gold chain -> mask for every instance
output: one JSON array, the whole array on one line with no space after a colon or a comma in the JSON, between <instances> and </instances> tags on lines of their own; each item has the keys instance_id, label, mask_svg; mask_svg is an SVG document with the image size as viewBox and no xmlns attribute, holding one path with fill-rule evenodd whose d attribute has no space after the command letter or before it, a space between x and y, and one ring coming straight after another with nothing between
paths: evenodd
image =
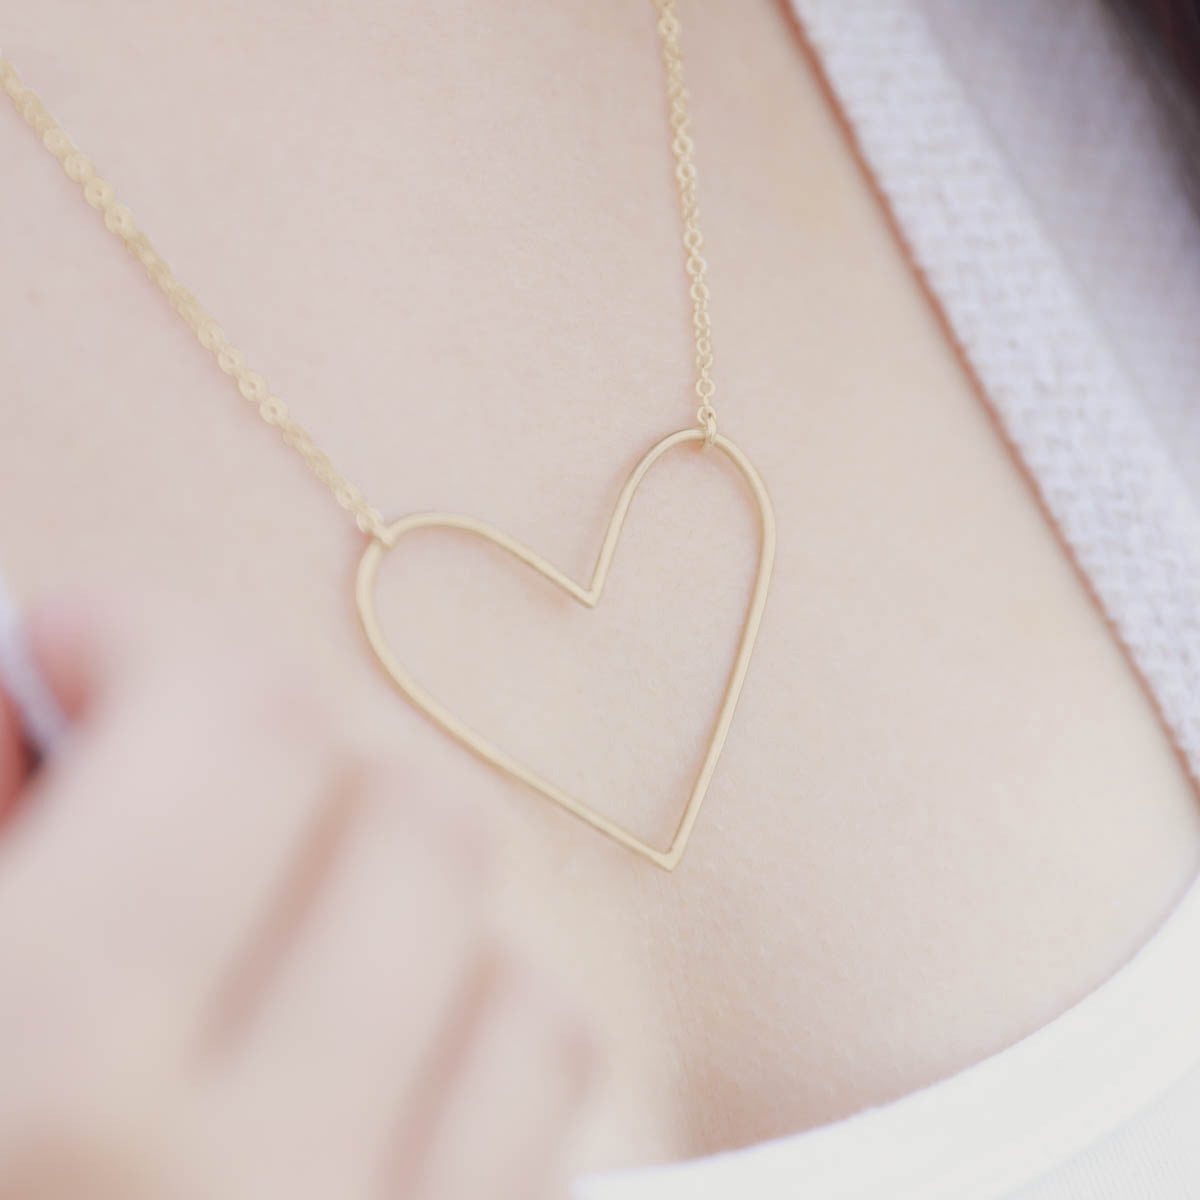
<instances>
[{"instance_id":1,"label":"gold chain","mask_svg":"<svg viewBox=\"0 0 1200 1200\"><path fill-rule=\"evenodd\" d=\"M700 401L696 418L705 431L705 444L713 445L717 432L714 402L715 384L712 376L713 356L709 307L709 291L706 280L707 264L702 254L704 240L699 223L693 139L690 134L690 120L680 41L681 25L677 12L677 0L653 0L659 13L658 30L666 77L669 108L669 125L673 135L671 147L675 160L675 177L678 185L683 231L683 244L687 254L685 267L691 281L690 294L692 299L696 373L695 392Z\"/></svg>"},{"instance_id":2,"label":"gold chain","mask_svg":"<svg viewBox=\"0 0 1200 1200\"><path fill-rule=\"evenodd\" d=\"M217 322L204 310L194 295L175 278L169 266L136 224L130 209L116 202L112 186L98 174L92 162L80 152L34 92L25 87L12 64L0 54L0 85L23 117L62 166L67 176L81 187L86 202L102 213L106 227L122 240L127 250L143 265L151 281L161 289L223 371L233 379L242 397L256 406L263 421L279 430L283 441L299 453L314 475L330 490L339 504L354 516L359 529L381 541L388 541L387 522L314 442L308 431L290 413L284 401L271 391L264 376L246 365L245 356L228 340ZM695 343L697 415L708 445L713 445L717 432L713 395L711 329L702 234L699 226L693 144L684 82L677 0L653 0L660 17L657 24L666 76L675 173L679 191L687 272L691 281Z\"/></svg>"},{"instance_id":3,"label":"gold chain","mask_svg":"<svg viewBox=\"0 0 1200 1200\"><path fill-rule=\"evenodd\" d=\"M76 148L60 125L48 114L38 96L23 86L17 73L8 60L0 56L0 84L18 110L62 166L67 176L81 187L86 201L103 214L107 229L122 239L128 251L143 264L150 279L161 289L226 374L232 376L243 398L256 405L264 422L279 429L284 442L299 452L316 477L329 488L341 506L353 514L360 529L378 538L387 526L380 512L367 503L360 490L335 468L327 454L316 446L307 430L291 416L284 401L271 392L263 375L248 368L242 353L228 341L217 322L202 308L195 296L176 280L169 266L137 226L129 209L115 202L112 186L97 173L91 161Z\"/></svg>"}]
</instances>

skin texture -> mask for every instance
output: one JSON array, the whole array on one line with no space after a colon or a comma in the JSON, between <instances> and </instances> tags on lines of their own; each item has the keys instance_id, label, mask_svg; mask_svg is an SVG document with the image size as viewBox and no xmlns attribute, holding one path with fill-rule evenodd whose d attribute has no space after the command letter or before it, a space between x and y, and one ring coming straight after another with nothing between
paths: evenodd
<instances>
[{"instance_id":1,"label":"skin texture","mask_svg":"<svg viewBox=\"0 0 1200 1200\"><path fill-rule=\"evenodd\" d=\"M667 877L473 760L393 694L365 649L351 605L357 531L255 417L14 115L0 122L7 200L0 313L8 398L0 408L4 568L25 592L99 575L149 598L187 592L266 651L306 665L357 739L403 757L447 795L473 798L487 813L498 848L496 912L586 1000L609 1045L602 1080L572 1165L581 1170L681 1157L812 1127L945 1076L1049 1021L1106 978L1151 934L1195 872L1200 833L1194 783L914 276L816 78L797 32L772 3L690 5L683 15L713 303L721 427L749 453L771 488L781 532L774 587L735 725L682 867ZM691 421L689 318L651 12L641 0L582 6L530 2L514 22L491 4L91 4L51 0L14 16L5 51L104 173L172 265L337 461L388 516L430 507L473 513L527 541L578 579L588 574L620 482L652 440ZM587 615L469 542L429 538L385 566L379 601L385 625L419 677L479 728L658 842L672 829L732 652L756 554L755 519L735 481L698 454L656 467L637 498L602 607Z\"/></svg>"},{"instance_id":2,"label":"skin texture","mask_svg":"<svg viewBox=\"0 0 1200 1200\"><path fill-rule=\"evenodd\" d=\"M136 619L102 597L76 597L33 616L34 649L75 721L68 742L24 788L24 804L0 847L0 1040L7 1068L0 1089L0 1196L53 1200L83 1193L116 1198L405 1195L421 1200L562 1195L562 1143L595 1059L594 1044L571 1003L485 919L493 855L472 809L429 791L411 768L361 756L303 677L265 664L233 634L199 636L190 652L173 648L162 615ZM175 604L198 631L208 623L201 609ZM448 1156L444 1147L470 1144L470 1156Z\"/></svg>"}]
</instances>

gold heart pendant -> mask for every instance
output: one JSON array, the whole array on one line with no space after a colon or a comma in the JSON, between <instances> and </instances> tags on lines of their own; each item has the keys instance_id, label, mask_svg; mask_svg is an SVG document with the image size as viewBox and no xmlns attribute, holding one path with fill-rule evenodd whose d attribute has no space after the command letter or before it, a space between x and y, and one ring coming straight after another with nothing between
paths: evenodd
<instances>
[{"instance_id":1,"label":"gold heart pendant","mask_svg":"<svg viewBox=\"0 0 1200 1200\"><path fill-rule=\"evenodd\" d=\"M711 444L737 466L757 501L761 524L760 552L755 584L712 734L676 832L666 850L657 849L520 762L464 724L419 684L398 660L382 632L375 610L375 583L381 559L407 532L432 527L468 531L503 549L586 606L594 609L602 595L614 554L633 496L646 473L666 452L683 443L702 442L706 433L699 427L672 433L652 446L635 467L618 496L589 586L583 587L530 548L479 520L463 515L443 513L416 513L388 525L385 538L374 538L363 554L357 574L356 600L363 627L372 648L394 683L415 705L461 743L489 763L540 792L588 824L662 868L672 871L681 859L720 756L744 682L764 610L774 562L776 533L773 508L762 478L745 454L720 433Z\"/></svg>"}]
</instances>

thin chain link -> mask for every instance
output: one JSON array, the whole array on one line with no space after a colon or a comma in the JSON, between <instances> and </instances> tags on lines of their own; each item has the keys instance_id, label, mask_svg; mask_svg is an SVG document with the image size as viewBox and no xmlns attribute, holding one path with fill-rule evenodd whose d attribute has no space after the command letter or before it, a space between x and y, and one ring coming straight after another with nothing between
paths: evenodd
<instances>
[{"instance_id":1,"label":"thin chain link","mask_svg":"<svg viewBox=\"0 0 1200 1200\"><path fill-rule=\"evenodd\" d=\"M387 543L387 524L380 511L368 503L360 490L335 468L328 455L316 446L310 433L290 413L284 401L271 391L263 375L248 367L244 355L229 341L216 321L203 309L196 297L175 278L171 269L137 225L129 208L117 203L111 185L97 173L93 163L79 151L36 94L24 86L13 65L0 54L0 85L20 114L61 164L67 176L79 185L88 204L101 212L107 229L120 238L131 255L142 264L152 282L159 287L224 373L232 378L242 398L255 405L263 421L279 430L283 442L298 452L314 475L330 490L339 504L354 516L360 530ZM710 445L716 437L716 413L711 400L715 391L705 261L702 256L703 236L699 228L693 141L690 136L676 0L652 0L659 13L658 29L666 74L670 124L683 223L687 273L691 280L697 375L695 390L701 402L696 414Z\"/></svg>"},{"instance_id":2,"label":"thin chain link","mask_svg":"<svg viewBox=\"0 0 1200 1200\"><path fill-rule=\"evenodd\" d=\"M335 468L327 454L316 446L310 433L292 416L283 400L271 392L264 377L247 366L244 355L229 342L217 322L203 309L193 294L179 283L166 262L136 225L129 209L115 202L112 186L96 172L93 163L76 148L60 125L48 114L38 96L23 85L11 62L0 56L0 84L16 108L62 166L67 176L81 187L86 202L102 213L106 227L123 241L129 253L143 265L151 281L161 289L223 371L232 378L243 398L256 406L263 421L278 429L284 442L299 453L315 476L328 487L339 504L353 515L361 531L381 539L388 527L381 513L367 502L360 490Z\"/></svg>"},{"instance_id":3,"label":"thin chain link","mask_svg":"<svg viewBox=\"0 0 1200 1200\"><path fill-rule=\"evenodd\" d=\"M669 126L673 135L671 147L675 160L675 177L678 185L683 229L683 244L687 255L685 266L691 282L690 295L692 299L696 374L695 391L700 403L696 416L706 434L706 443L711 445L716 437L715 383L712 376L713 358L706 261L702 254L704 239L699 223L694 145L690 132L690 119L680 40L681 29L676 0L653 0L659 13L658 28L666 77L669 108Z\"/></svg>"}]
</instances>

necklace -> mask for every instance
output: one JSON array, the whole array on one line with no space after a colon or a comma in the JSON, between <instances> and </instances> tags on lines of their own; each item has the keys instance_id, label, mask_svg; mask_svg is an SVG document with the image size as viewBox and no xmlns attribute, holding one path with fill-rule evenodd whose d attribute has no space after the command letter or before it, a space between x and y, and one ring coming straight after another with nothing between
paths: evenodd
<instances>
[{"instance_id":1,"label":"necklace","mask_svg":"<svg viewBox=\"0 0 1200 1200\"><path fill-rule=\"evenodd\" d=\"M102 212L106 227L123 241L245 398L301 457L368 538L356 577L356 604L367 641L397 689L455 739L496 768L532 788L621 845L669 871L680 861L716 768L737 705L764 610L774 561L775 523L771 501L761 477L745 453L717 429L708 288L697 200L696 178L676 0L654 0L666 83L671 141L681 211L686 272L689 278L696 367L697 425L663 436L644 453L621 488L590 581L586 586L565 575L534 550L474 517L442 512L418 512L389 523L339 471L258 372L252 370L191 292L181 285L124 206L115 202L113 190L1 55L0 85L92 207ZM644 476L664 454L683 446L721 454L742 475L757 505L761 531L759 560L753 589L723 695L706 750L673 838L665 849L657 849L469 728L410 675L386 639L375 612L375 580L383 557L414 529L431 528L465 531L495 545L588 608L599 604L630 504Z\"/></svg>"}]
</instances>

